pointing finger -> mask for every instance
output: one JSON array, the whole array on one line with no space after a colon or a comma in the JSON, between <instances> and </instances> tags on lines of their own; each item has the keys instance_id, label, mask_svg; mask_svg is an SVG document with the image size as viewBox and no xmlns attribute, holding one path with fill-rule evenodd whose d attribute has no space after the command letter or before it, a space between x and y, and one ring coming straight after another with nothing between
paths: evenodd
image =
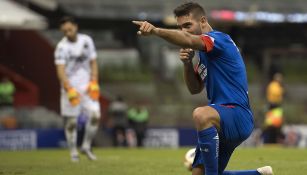
<instances>
[{"instance_id":1,"label":"pointing finger","mask_svg":"<svg viewBox=\"0 0 307 175\"><path fill-rule=\"evenodd\" d=\"M133 21L131 22L137 25L141 26L143 23L142 21Z\"/></svg>"}]
</instances>

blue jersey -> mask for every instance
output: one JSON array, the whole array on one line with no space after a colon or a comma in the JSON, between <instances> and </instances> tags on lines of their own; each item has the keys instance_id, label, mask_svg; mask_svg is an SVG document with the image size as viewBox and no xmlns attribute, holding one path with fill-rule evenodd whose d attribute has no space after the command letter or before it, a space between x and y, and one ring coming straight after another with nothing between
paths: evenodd
<instances>
[{"instance_id":1,"label":"blue jersey","mask_svg":"<svg viewBox=\"0 0 307 175\"><path fill-rule=\"evenodd\" d=\"M239 50L229 35L223 33L218 31L212 31L205 34L201 35L201 37L206 47L205 47L203 51L199 51L199 62L196 70L200 76L204 83L206 88L209 104L235 104L240 106L246 109L250 109L248 94L248 90L246 72L245 65L241 56Z\"/></svg>"}]
</instances>

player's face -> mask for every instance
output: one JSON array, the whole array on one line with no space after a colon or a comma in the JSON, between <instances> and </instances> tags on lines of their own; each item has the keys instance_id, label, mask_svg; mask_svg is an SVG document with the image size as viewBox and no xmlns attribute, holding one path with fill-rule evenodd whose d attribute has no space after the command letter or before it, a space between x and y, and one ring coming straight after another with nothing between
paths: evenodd
<instances>
[{"instance_id":1,"label":"player's face","mask_svg":"<svg viewBox=\"0 0 307 175\"><path fill-rule=\"evenodd\" d=\"M201 21L197 19L195 19L191 13L189 15L181 16L177 17L177 24L179 28L183 31L185 31L192 34L198 35L202 34L201 27Z\"/></svg>"},{"instance_id":2,"label":"player's face","mask_svg":"<svg viewBox=\"0 0 307 175\"><path fill-rule=\"evenodd\" d=\"M278 73L276 73L273 78L275 79L273 80L280 82L280 84L283 80L283 78L282 74Z\"/></svg>"},{"instance_id":3,"label":"player's face","mask_svg":"<svg viewBox=\"0 0 307 175\"><path fill-rule=\"evenodd\" d=\"M74 41L76 38L78 27L76 24L69 22L65 22L67 23L62 24L60 28L63 33L69 40Z\"/></svg>"}]
</instances>

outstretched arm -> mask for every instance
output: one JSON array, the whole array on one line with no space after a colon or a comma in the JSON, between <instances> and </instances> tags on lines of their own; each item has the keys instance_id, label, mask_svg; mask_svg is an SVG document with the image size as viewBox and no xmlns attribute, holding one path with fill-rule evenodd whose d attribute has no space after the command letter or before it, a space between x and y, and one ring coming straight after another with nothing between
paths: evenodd
<instances>
[{"instance_id":1,"label":"outstretched arm","mask_svg":"<svg viewBox=\"0 0 307 175\"><path fill-rule=\"evenodd\" d=\"M140 26L138 33L140 35L146 36L149 35L155 35L160 37L164 39L169 42L182 47L183 48L191 48L195 50L202 50L206 49L206 48L203 41L199 35L194 35L187 32L181 31L180 30L168 29L158 28L154 26L146 21L133 21L133 23L139 26Z\"/></svg>"}]
</instances>

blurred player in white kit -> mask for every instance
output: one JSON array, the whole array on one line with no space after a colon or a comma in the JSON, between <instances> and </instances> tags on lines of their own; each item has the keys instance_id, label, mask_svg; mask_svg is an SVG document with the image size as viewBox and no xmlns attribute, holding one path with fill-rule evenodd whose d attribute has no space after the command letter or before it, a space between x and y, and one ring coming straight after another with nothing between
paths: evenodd
<instances>
[{"instance_id":1,"label":"blurred player in white kit","mask_svg":"<svg viewBox=\"0 0 307 175\"><path fill-rule=\"evenodd\" d=\"M100 116L99 92L98 77L98 69L96 59L97 55L93 41L91 37L84 34L78 33L78 25L72 17L63 17L60 22L60 30L63 32L64 36L57 45L54 55L58 78L59 78L61 86L61 97L60 101L61 109L61 114L65 120L65 133L70 152L71 159L74 163L79 161L79 155L77 147L77 119L81 112L85 112L86 116L88 116L87 122L85 128L85 133L81 148L81 153L83 153L91 160L97 160L96 156L91 151L91 143L95 135L98 128Z\"/></svg>"}]
</instances>

